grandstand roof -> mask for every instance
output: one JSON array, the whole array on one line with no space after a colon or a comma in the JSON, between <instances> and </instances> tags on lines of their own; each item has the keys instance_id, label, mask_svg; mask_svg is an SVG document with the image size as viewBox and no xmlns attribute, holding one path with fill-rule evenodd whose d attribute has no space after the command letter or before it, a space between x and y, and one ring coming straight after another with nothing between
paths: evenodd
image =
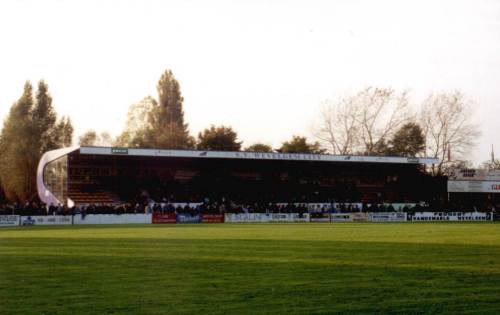
<instances>
[{"instance_id":1,"label":"grandstand roof","mask_svg":"<svg viewBox=\"0 0 500 315\"><path fill-rule=\"evenodd\" d=\"M275 153L220 151L179 150L148 149L140 148L97 147L79 147L80 154L105 155L122 155L152 157L169 157L192 158L209 158L265 160L282 160L305 161L342 162L388 163L401 164L438 164L440 159L432 158L396 157L378 156L335 155L323 154L285 153Z\"/></svg>"}]
</instances>

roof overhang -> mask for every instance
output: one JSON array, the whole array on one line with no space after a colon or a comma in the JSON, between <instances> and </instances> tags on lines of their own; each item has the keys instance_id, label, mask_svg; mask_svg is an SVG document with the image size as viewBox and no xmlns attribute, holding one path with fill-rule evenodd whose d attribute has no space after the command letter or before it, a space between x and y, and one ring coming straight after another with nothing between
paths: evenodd
<instances>
[{"instance_id":1,"label":"roof overhang","mask_svg":"<svg viewBox=\"0 0 500 315\"><path fill-rule=\"evenodd\" d=\"M200 158L207 159L215 158L218 159L237 159L260 160L307 161L336 162L382 163L403 164L421 164L430 165L439 163L439 159L434 158L402 157L370 156L342 155L314 154L290 153L273 153L222 151L177 150L150 149L136 148L100 147L80 147L80 154L99 155L112 155L133 156L156 157Z\"/></svg>"}]
</instances>

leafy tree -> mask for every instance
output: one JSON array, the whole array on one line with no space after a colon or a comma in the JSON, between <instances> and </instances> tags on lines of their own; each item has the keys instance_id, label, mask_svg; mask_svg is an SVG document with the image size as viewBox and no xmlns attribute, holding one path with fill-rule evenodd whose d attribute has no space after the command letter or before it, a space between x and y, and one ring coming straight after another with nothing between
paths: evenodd
<instances>
[{"instance_id":1,"label":"leafy tree","mask_svg":"<svg viewBox=\"0 0 500 315\"><path fill-rule=\"evenodd\" d=\"M161 77L157 85L158 97L158 101L151 97L147 97L138 104L133 105L129 111L127 123L125 130L117 139L117 144L122 146L141 147L152 147L168 149L189 149L194 148L195 143L194 138L189 135L188 125L184 121L183 102L184 100L181 93L180 85L174 76L171 70L166 70Z\"/></svg>"},{"instance_id":2,"label":"leafy tree","mask_svg":"<svg viewBox=\"0 0 500 315\"><path fill-rule=\"evenodd\" d=\"M162 75L157 85L158 96L159 98L158 106L153 113L153 117L151 124L155 127L162 127L170 124L174 124L181 129L187 131L187 124L184 123L183 103L184 99L182 96L179 83L174 76L171 70L166 70Z\"/></svg>"},{"instance_id":3,"label":"leafy tree","mask_svg":"<svg viewBox=\"0 0 500 315\"><path fill-rule=\"evenodd\" d=\"M416 123L411 122L405 124L395 133L393 137L389 142L389 146L388 153L392 155L410 157L414 157L423 152L425 148L425 139L422 128Z\"/></svg>"},{"instance_id":4,"label":"leafy tree","mask_svg":"<svg viewBox=\"0 0 500 315\"><path fill-rule=\"evenodd\" d=\"M391 150L391 148L387 142L384 140L386 139L380 138L374 145L371 151L371 152L366 151L361 154L362 155L370 155L381 156L394 155Z\"/></svg>"},{"instance_id":5,"label":"leafy tree","mask_svg":"<svg viewBox=\"0 0 500 315\"><path fill-rule=\"evenodd\" d=\"M73 128L69 119L64 117L58 122L56 113L53 107L48 85L42 80L38 84L38 89L35 96L30 82L25 82L23 94L12 106L3 126L0 137L0 181L6 198L10 200L24 201L34 198L36 194L36 171L41 155L47 151L70 145L73 133Z\"/></svg>"},{"instance_id":6,"label":"leafy tree","mask_svg":"<svg viewBox=\"0 0 500 315\"><path fill-rule=\"evenodd\" d=\"M325 150L321 148L319 142L309 143L307 141L307 137L293 136L291 140L286 142L283 142L281 147L276 151L283 153L306 153L321 154L325 152Z\"/></svg>"},{"instance_id":7,"label":"leafy tree","mask_svg":"<svg viewBox=\"0 0 500 315\"><path fill-rule=\"evenodd\" d=\"M266 144L260 143L255 143L245 149L245 151L254 152L271 152L273 151L272 147Z\"/></svg>"},{"instance_id":8,"label":"leafy tree","mask_svg":"<svg viewBox=\"0 0 500 315\"><path fill-rule=\"evenodd\" d=\"M114 142L111 136L107 132L103 132L100 134L96 134L98 133L94 130L89 130L81 136L80 135L79 141L79 145L82 146L113 146Z\"/></svg>"},{"instance_id":9,"label":"leafy tree","mask_svg":"<svg viewBox=\"0 0 500 315\"><path fill-rule=\"evenodd\" d=\"M72 143L73 132L74 130L70 118L64 115L58 122L57 119L57 114L52 104L52 98L49 92L48 85L42 80L38 83L38 87L35 100L36 100L31 114L32 126L32 134L34 138L34 143L39 150L41 155L42 153L62 147L70 146Z\"/></svg>"},{"instance_id":10,"label":"leafy tree","mask_svg":"<svg viewBox=\"0 0 500 315\"><path fill-rule=\"evenodd\" d=\"M32 130L31 112L34 106L33 89L30 82L25 82L23 95L20 98L11 108L3 127L0 139L0 161L0 172L1 180L6 197L10 200L26 200L34 191L35 175L32 164L30 165L32 161L33 147L31 146L33 137Z\"/></svg>"},{"instance_id":11,"label":"leafy tree","mask_svg":"<svg viewBox=\"0 0 500 315\"><path fill-rule=\"evenodd\" d=\"M90 130L86 132L81 136L79 138L79 145L82 146L94 146L97 144L98 136L95 130Z\"/></svg>"},{"instance_id":12,"label":"leafy tree","mask_svg":"<svg viewBox=\"0 0 500 315\"><path fill-rule=\"evenodd\" d=\"M171 70L166 70L161 77L157 85L158 97L158 101L157 106L154 106L149 116L150 129L145 138L152 143L154 147L174 149L188 149L194 147L194 139L189 135L188 126L184 121L183 103L184 99L181 94L180 85L174 76Z\"/></svg>"},{"instance_id":13,"label":"leafy tree","mask_svg":"<svg viewBox=\"0 0 500 315\"><path fill-rule=\"evenodd\" d=\"M207 150L230 151L239 151L241 147L241 142L237 141L237 134L231 127L227 127L223 126L215 127L213 124L210 128L206 129L198 134L198 139L197 148L200 150Z\"/></svg>"},{"instance_id":14,"label":"leafy tree","mask_svg":"<svg viewBox=\"0 0 500 315\"><path fill-rule=\"evenodd\" d=\"M0 180L7 199L22 201L33 198L36 194L36 171L41 155L47 151L70 145L73 132L73 128L69 119L64 117L56 124L57 115L52 105L52 101L47 84L43 80L38 83L38 89L34 98L33 93L33 88L30 82L26 82L23 94L18 101L14 103L4 123L0 137Z\"/></svg>"},{"instance_id":15,"label":"leafy tree","mask_svg":"<svg viewBox=\"0 0 500 315\"><path fill-rule=\"evenodd\" d=\"M35 144L38 149L40 154L54 149L58 147L58 130L56 126L57 115L52 105L52 98L49 93L47 84L42 79L38 84L38 89L36 95L36 102L33 108L32 114L33 130L33 135L37 135L36 139L38 143Z\"/></svg>"},{"instance_id":16,"label":"leafy tree","mask_svg":"<svg viewBox=\"0 0 500 315\"><path fill-rule=\"evenodd\" d=\"M70 118L67 116L63 116L58 123L56 127L57 141L58 145L62 147L68 147L72 145L72 140L74 129L71 122Z\"/></svg>"},{"instance_id":17,"label":"leafy tree","mask_svg":"<svg viewBox=\"0 0 500 315\"><path fill-rule=\"evenodd\" d=\"M187 131L180 128L174 123L164 126L163 131L154 133L152 135L147 133L145 138L149 139L148 143L154 143L154 147L168 149L194 149L195 145L195 141L193 137L189 135Z\"/></svg>"},{"instance_id":18,"label":"leafy tree","mask_svg":"<svg viewBox=\"0 0 500 315\"><path fill-rule=\"evenodd\" d=\"M141 147L147 147L149 139L146 138L151 128L149 116L158 105L156 100L152 96L147 96L138 103L134 104L129 108L126 125L124 131L116 138L116 146Z\"/></svg>"}]
</instances>

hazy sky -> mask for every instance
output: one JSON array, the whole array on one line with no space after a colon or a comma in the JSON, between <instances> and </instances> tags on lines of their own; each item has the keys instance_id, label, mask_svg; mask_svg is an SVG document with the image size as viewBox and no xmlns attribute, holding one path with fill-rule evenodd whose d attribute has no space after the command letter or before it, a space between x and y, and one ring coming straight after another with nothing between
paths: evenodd
<instances>
[{"instance_id":1,"label":"hazy sky","mask_svg":"<svg viewBox=\"0 0 500 315\"><path fill-rule=\"evenodd\" d=\"M71 116L78 135L91 128L117 135L123 127L129 106L150 94L156 97L156 84L162 72L167 68L172 69L182 88L186 118L193 134L212 124L226 124L234 127L246 145L259 140L277 146L294 134L309 135L311 124L323 100L341 96L369 85L391 86L397 89L409 88L416 104L432 91L460 89L476 104L475 121L480 124L483 134L472 157L476 161L487 160L493 143L500 157L500 1L101 1L17 1L0 1L0 118L4 118L13 102L20 96L25 80L37 81L43 77L49 85L57 112Z\"/></svg>"}]
</instances>

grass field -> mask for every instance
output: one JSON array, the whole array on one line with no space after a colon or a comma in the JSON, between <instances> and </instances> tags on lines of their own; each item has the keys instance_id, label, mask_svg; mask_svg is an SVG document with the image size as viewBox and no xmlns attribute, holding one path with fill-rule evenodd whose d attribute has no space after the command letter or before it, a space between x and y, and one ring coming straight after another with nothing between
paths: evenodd
<instances>
[{"instance_id":1,"label":"grass field","mask_svg":"<svg viewBox=\"0 0 500 315\"><path fill-rule=\"evenodd\" d=\"M32 227L0 229L0 314L219 314L263 314L398 313L500 314L500 225L489 223L434 223L372 224L341 223L337 224L225 224L207 225Z\"/></svg>"}]
</instances>

